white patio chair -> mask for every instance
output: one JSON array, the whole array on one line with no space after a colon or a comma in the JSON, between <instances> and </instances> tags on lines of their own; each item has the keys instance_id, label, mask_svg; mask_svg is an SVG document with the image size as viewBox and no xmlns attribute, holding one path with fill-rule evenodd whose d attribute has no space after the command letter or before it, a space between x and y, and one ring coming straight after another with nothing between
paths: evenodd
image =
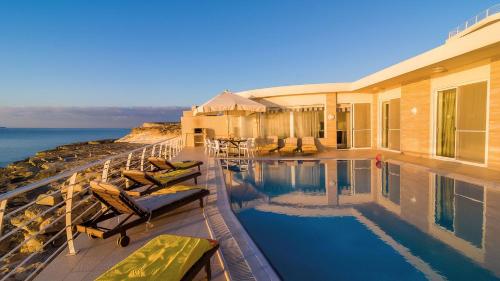
<instances>
[{"instance_id":1,"label":"white patio chair","mask_svg":"<svg viewBox=\"0 0 500 281\"><path fill-rule=\"evenodd\" d=\"M255 157L255 139L253 138L248 138L247 141L240 143L239 151L243 153L243 157Z\"/></svg>"},{"instance_id":2,"label":"white patio chair","mask_svg":"<svg viewBox=\"0 0 500 281\"><path fill-rule=\"evenodd\" d=\"M214 143L215 143L214 148L215 153L215 157L220 157L221 155L221 154L228 158L229 154L229 147L226 142L226 144L220 144L222 143L218 140L215 140Z\"/></svg>"}]
</instances>

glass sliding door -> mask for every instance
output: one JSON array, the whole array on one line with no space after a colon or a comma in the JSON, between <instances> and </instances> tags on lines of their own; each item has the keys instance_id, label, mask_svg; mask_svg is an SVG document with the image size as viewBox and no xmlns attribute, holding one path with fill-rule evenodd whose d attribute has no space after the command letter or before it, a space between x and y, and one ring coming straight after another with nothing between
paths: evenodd
<instances>
[{"instance_id":1,"label":"glass sliding door","mask_svg":"<svg viewBox=\"0 0 500 281\"><path fill-rule=\"evenodd\" d=\"M276 136L280 138L285 138L290 136L290 112L277 112L273 113L269 112L261 115L261 135L265 137L270 136Z\"/></svg>"},{"instance_id":2,"label":"glass sliding door","mask_svg":"<svg viewBox=\"0 0 500 281\"><path fill-rule=\"evenodd\" d=\"M436 155L480 164L485 162L486 126L487 94L487 81L462 86L452 89L437 92L436 147Z\"/></svg>"},{"instance_id":3,"label":"glass sliding door","mask_svg":"<svg viewBox=\"0 0 500 281\"><path fill-rule=\"evenodd\" d=\"M319 138L324 137L322 130L324 126L324 109L316 111L304 111L294 112L294 125L295 137L301 138L304 137L310 137Z\"/></svg>"},{"instance_id":4,"label":"glass sliding door","mask_svg":"<svg viewBox=\"0 0 500 281\"><path fill-rule=\"evenodd\" d=\"M390 100L389 107L388 140L389 149L394 150L400 150L400 98Z\"/></svg>"},{"instance_id":5,"label":"glass sliding door","mask_svg":"<svg viewBox=\"0 0 500 281\"><path fill-rule=\"evenodd\" d=\"M484 187L470 183L443 176L436 175L435 187L434 218L434 223L440 227L452 233L457 237L462 239L479 248L483 248L483 233L484 223L483 219L484 213Z\"/></svg>"},{"instance_id":6,"label":"glass sliding door","mask_svg":"<svg viewBox=\"0 0 500 281\"><path fill-rule=\"evenodd\" d=\"M382 140L381 145L383 148L387 148L390 146L388 145L389 141L389 102L384 102L382 105Z\"/></svg>"},{"instance_id":7,"label":"glass sliding door","mask_svg":"<svg viewBox=\"0 0 500 281\"><path fill-rule=\"evenodd\" d=\"M457 159L470 162L481 163L485 163L486 120L487 86L487 82L481 82L458 87L457 123L457 146L456 153Z\"/></svg>"},{"instance_id":8,"label":"glass sliding door","mask_svg":"<svg viewBox=\"0 0 500 281\"><path fill-rule=\"evenodd\" d=\"M353 146L356 148L362 148L371 147L371 109L370 111L371 103L357 103L353 105L354 114L353 127L353 141L354 139Z\"/></svg>"},{"instance_id":9,"label":"glass sliding door","mask_svg":"<svg viewBox=\"0 0 500 281\"><path fill-rule=\"evenodd\" d=\"M337 108L337 149L347 149L351 147L351 104L339 104Z\"/></svg>"},{"instance_id":10,"label":"glass sliding door","mask_svg":"<svg viewBox=\"0 0 500 281\"><path fill-rule=\"evenodd\" d=\"M399 99L394 99L382 103L382 120L381 129L382 127L381 145L383 148L387 148L393 150L400 150L400 99Z\"/></svg>"}]
</instances>

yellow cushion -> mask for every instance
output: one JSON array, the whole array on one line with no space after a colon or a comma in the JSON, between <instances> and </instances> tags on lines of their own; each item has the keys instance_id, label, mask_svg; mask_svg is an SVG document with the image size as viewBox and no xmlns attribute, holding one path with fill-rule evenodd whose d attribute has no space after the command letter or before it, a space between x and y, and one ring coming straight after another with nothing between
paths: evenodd
<instances>
[{"instance_id":1,"label":"yellow cushion","mask_svg":"<svg viewBox=\"0 0 500 281\"><path fill-rule=\"evenodd\" d=\"M151 193L151 195L156 195L173 194L179 192L197 189L203 189L202 187L194 186L175 185L167 188L164 188L155 192Z\"/></svg>"},{"instance_id":2,"label":"yellow cushion","mask_svg":"<svg viewBox=\"0 0 500 281\"><path fill-rule=\"evenodd\" d=\"M181 236L169 235L160 235L149 242L96 279L100 281L120 280L180 280L185 274L202 256L205 253L214 247L209 240L205 239Z\"/></svg>"},{"instance_id":3,"label":"yellow cushion","mask_svg":"<svg viewBox=\"0 0 500 281\"><path fill-rule=\"evenodd\" d=\"M278 148L279 147L275 144L268 144L263 146L259 149L261 150L265 150L263 151L269 150L273 150Z\"/></svg>"},{"instance_id":4,"label":"yellow cushion","mask_svg":"<svg viewBox=\"0 0 500 281\"><path fill-rule=\"evenodd\" d=\"M172 180L190 172L189 170L174 170L166 173L154 173L153 176L154 178L163 184L166 184Z\"/></svg>"},{"instance_id":5,"label":"yellow cushion","mask_svg":"<svg viewBox=\"0 0 500 281\"><path fill-rule=\"evenodd\" d=\"M192 167L194 165L200 163L197 161L188 161L184 162L172 162L170 163L178 169L186 169Z\"/></svg>"}]
</instances>

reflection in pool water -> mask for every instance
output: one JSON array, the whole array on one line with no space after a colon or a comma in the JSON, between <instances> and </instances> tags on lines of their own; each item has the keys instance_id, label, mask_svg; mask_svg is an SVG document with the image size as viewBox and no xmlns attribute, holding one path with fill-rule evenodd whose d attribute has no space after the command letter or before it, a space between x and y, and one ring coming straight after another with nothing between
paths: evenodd
<instances>
[{"instance_id":1,"label":"reflection in pool water","mask_svg":"<svg viewBox=\"0 0 500 281\"><path fill-rule=\"evenodd\" d=\"M227 166L225 172L230 174L226 181L232 207L237 217L279 275L285 280L423 280L427 279L444 280L496 280L500 274L500 191L494 184L460 176L440 175L418 166L402 163L380 163L376 166L373 160L274 161L249 161Z\"/></svg>"}]
</instances>

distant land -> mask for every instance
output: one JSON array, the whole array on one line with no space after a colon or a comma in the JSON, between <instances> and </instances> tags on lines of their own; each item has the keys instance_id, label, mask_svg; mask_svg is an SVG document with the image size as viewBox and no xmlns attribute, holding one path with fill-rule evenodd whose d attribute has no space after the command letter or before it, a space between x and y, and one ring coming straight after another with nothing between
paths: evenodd
<instances>
[{"instance_id":1,"label":"distant land","mask_svg":"<svg viewBox=\"0 0 500 281\"><path fill-rule=\"evenodd\" d=\"M188 110L190 107L174 106L134 107L47 107L43 106L35 107L4 107L0 106L0 119L3 126L11 128L130 128L137 127L146 122L178 122L184 110Z\"/></svg>"}]
</instances>

